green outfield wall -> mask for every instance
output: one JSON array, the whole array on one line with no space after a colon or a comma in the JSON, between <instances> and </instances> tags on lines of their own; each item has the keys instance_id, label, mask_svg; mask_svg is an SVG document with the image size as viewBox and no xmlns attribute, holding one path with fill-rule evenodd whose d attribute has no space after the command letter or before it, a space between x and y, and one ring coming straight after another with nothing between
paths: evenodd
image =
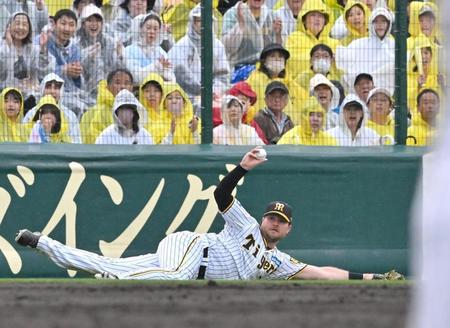
<instances>
[{"instance_id":1,"label":"green outfield wall","mask_svg":"<svg viewBox=\"0 0 450 328\"><path fill-rule=\"evenodd\" d=\"M0 145L0 277L45 277L84 276L83 274L61 269L45 257L14 243L14 233L21 228L40 231L66 244L114 257L129 256L155 251L159 240L169 233L184 230L219 232L224 225L214 201L213 191L223 175L233 168L250 147L203 146L135 146L31 145ZM399 146L390 148L319 148L295 146L267 146L269 160L248 174L236 191L238 198L255 218L260 219L266 203L279 199L291 203L294 208L294 220L292 232L279 246L301 261L319 265L334 265L357 271L385 271L392 268L408 273L409 210L414 196L416 182L421 166L424 150Z\"/></svg>"}]
</instances>

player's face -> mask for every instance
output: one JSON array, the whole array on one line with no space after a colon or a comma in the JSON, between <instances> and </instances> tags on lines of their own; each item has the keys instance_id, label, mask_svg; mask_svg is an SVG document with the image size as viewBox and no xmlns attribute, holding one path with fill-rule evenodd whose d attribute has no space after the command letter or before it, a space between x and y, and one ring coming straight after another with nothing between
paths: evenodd
<instances>
[{"instance_id":1,"label":"player's face","mask_svg":"<svg viewBox=\"0 0 450 328\"><path fill-rule=\"evenodd\" d=\"M287 236L291 229L292 225L282 218L276 215L268 215L263 217L261 225L261 232L266 241L270 243L275 243Z\"/></svg>"}]
</instances>

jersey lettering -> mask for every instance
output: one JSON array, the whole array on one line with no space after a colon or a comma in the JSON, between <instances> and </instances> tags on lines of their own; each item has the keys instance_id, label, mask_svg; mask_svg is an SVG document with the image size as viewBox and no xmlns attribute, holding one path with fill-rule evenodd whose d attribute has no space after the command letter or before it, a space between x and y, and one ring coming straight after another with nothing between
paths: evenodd
<instances>
[{"instance_id":1,"label":"jersey lettering","mask_svg":"<svg viewBox=\"0 0 450 328\"><path fill-rule=\"evenodd\" d=\"M257 266L258 269L261 269L265 271L269 274L273 273L276 269L276 268L273 264L266 260L265 256L262 256L261 259L261 261Z\"/></svg>"},{"instance_id":2,"label":"jersey lettering","mask_svg":"<svg viewBox=\"0 0 450 328\"><path fill-rule=\"evenodd\" d=\"M249 241L245 244L243 246L245 249L250 250L250 247L254 246L255 244L256 243L254 238L252 234L251 234L246 237L247 238L245 239Z\"/></svg>"}]
</instances>

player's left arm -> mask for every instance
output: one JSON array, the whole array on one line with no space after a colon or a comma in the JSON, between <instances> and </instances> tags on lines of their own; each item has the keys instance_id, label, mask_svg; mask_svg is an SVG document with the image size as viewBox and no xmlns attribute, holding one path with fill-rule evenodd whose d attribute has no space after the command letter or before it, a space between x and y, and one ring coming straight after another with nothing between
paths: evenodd
<instances>
[{"instance_id":1,"label":"player's left arm","mask_svg":"<svg viewBox=\"0 0 450 328\"><path fill-rule=\"evenodd\" d=\"M357 279L372 280L374 276L372 273L354 273L349 271L334 267L321 267L310 265L306 265L304 268L291 277L291 279L316 280L342 280Z\"/></svg>"}]
</instances>

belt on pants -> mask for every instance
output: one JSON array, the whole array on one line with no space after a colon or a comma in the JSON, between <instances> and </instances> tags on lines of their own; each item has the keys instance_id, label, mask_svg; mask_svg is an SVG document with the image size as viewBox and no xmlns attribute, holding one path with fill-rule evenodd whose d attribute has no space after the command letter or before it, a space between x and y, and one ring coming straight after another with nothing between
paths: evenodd
<instances>
[{"instance_id":1,"label":"belt on pants","mask_svg":"<svg viewBox=\"0 0 450 328\"><path fill-rule=\"evenodd\" d=\"M205 247L203 250L203 257L199 270L197 278L199 280L201 280L205 278L205 274L208 262L208 247Z\"/></svg>"}]
</instances>

